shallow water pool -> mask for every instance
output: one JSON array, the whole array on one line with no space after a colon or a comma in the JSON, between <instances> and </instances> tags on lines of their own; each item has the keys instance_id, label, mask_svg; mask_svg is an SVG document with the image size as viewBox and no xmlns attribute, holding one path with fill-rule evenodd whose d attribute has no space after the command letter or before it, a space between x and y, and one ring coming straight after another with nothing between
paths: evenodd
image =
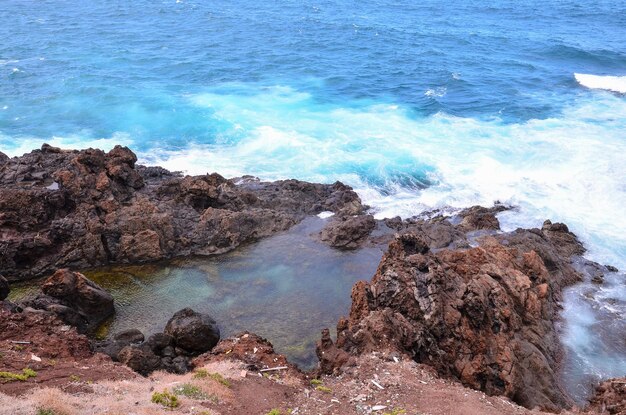
<instances>
[{"instance_id":1,"label":"shallow water pool","mask_svg":"<svg viewBox=\"0 0 626 415\"><path fill-rule=\"evenodd\" d=\"M166 264L107 268L84 273L112 294L116 302L116 315L105 327L103 332L109 335L128 328L138 328L146 335L163 330L168 319L177 311L185 307L208 313L219 322L223 338L245 329L270 339L278 353L286 354L291 361L304 368L311 368L316 364L315 343L324 327L334 328L338 319L349 312L351 286L359 279L369 280L374 274L383 252L381 247L371 247L349 252L335 250L315 240L312 235L320 230L325 221L318 218L309 218L289 231L241 248L222 256L174 260Z\"/></svg>"}]
</instances>

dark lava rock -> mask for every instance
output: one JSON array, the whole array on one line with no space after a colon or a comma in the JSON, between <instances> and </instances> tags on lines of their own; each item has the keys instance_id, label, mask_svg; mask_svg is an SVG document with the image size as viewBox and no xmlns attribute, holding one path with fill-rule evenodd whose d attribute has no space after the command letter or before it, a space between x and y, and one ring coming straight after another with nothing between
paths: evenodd
<instances>
[{"instance_id":1,"label":"dark lava rock","mask_svg":"<svg viewBox=\"0 0 626 415\"><path fill-rule=\"evenodd\" d=\"M309 216L329 210L342 215L362 214L364 209L358 196L351 188L338 182L331 185L308 183L295 180L264 182L249 177L235 182L215 173L198 176L183 176L160 168L137 166L135 154L129 148L117 146L108 153L95 149L67 151L45 145L39 150L0 162L0 231L4 236L0 241L0 268L8 282L46 276L61 268L81 269L116 263L135 263L191 255L213 255L229 251L244 243L257 240L287 229Z\"/></svg>"},{"instance_id":2,"label":"dark lava rock","mask_svg":"<svg viewBox=\"0 0 626 415\"><path fill-rule=\"evenodd\" d=\"M592 283L600 285L604 283L604 276L600 275L595 275L591 280Z\"/></svg>"},{"instance_id":3,"label":"dark lava rock","mask_svg":"<svg viewBox=\"0 0 626 415\"><path fill-rule=\"evenodd\" d=\"M174 341L173 337L167 334L163 333L157 333L150 336L146 342L149 346L155 353L160 354L162 350L171 346Z\"/></svg>"},{"instance_id":4,"label":"dark lava rock","mask_svg":"<svg viewBox=\"0 0 626 415\"><path fill-rule=\"evenodd\" d=\"M507 207L500 205L496 205L496 207L491 208L487 208L479 206L475 206L464 210L458 215L463 218L460 227L467 231L478 230L500 230L500 225L496 215L498 213L508 209Z\"/></svg>"},{"instance_id":5,"label":"dark lava rock","mask_svg":"<svg viewBox=\"0 0 626 415\"><path fill-rule=\"evenodd\" d=\"M55 310L60 311L60 315L71 315L72 324L77 326L81 330L87 330L95 328L107 318L114 314L114 301L112 296L103 289L80 273L70 271L66 269L61 269L56 272L42 284L41 290L43 294L54 301L59 301L61 306L66 307L61 309L53 304L43 307L39 307L55 312ZM84 318L85 322L81 324L77 321L76 313ZM73 314L68 308L75 311ZM43 296L43 300L47 299Z\"/></svg>"},{"instance_id":6,"label":"dark lava rock","mask_svg":"<svg viewBox=\"0 0 626 415\"><path fill-rule=\"evenodd\" d=\"M209 315L196 312L189 308L185 308L175 313L173 317L168 322L165 329L165 333L170 335L174 340L176 347L184 350L191 354L200 354L209 351L219 342L220 336L220 332L216 322Z\"/></svg>"},{"instance_id":7,"label":"dark lava rock","mask_svg":"<svg viewBox=\"0 0 626 415\"><path fill-rule=\"evenodd\" d=\"M128 329L118 333L114 335L113 339L118 342L130 344L135 344L142 343L145 338L143 334L140 330L136 329Z\"/></svg>"},{"instance_id":8,"label":"dark lava rock","mask_svg":"<svg viewBox=\"0 0 626 415\"><path fill-rule=\"evenodd\" d=\"M184 356L178 356L173 358L169 357L165 357L161 360L161 364L165 370L171 373L182 374L187 373L191 367L189 358Z\"/></svg>"},{"instance_id":9,"label":"dark lava rock","mask_svg":"<svg viewBox=\"0 0 626 415\"><path fill-rule=\"evenodd\" d=\"M1 301L7 298L10 292L10 288L7 280L1 275L0 276L0 301Z\"/></svg>"},{"instance_id":10,"label":"dark lava rock","mask_svg":"<svg viewBox=\"0 0 626 415\"><path fill-rule=\"evenodd\" d=\"M463 233L485 228L495 229L491 212L473 209L474 219L454 225L443 217L393 224L401 232L390 245L370 283L358 281L352 289L352 304L349 317L338 322L336 344L325 332L318 346L317 355L322 356L320 369L329 374L348 363L345 352L351 355L380 351L403 354L418 362L430 365L442 375L455 377L465 385L492 395L504 395L527 407L539 407L552 410L571 406L572 402L559 385L557 373L562 351L555 325L558 317L562 288L583 278L571 265L573 258L584 253L584 248L564 224L545 223L543 229L519 230L508 233L485 234L476 239L477 247L463 246ZM447 243L448 249L438 249Z\"/></svg>"},{"instance_id":11,"label":"dark lava rock","mask_svg":"<svg viewBox=\"0 0 626 415\"><path fill-rule=\"evenodd\" d=\"M618 268L615 267L610 265L605 265L606 269L610 272L619 272Z\"/></svg>"},{"instance_id":12,"label":"dark lava rock","mask_svg":"<svg viewBox=\"0 0 626 415\"><path fill-rule=\"evenodd\" d=\"M96 341L94 344L94 350L98 352L103 353L111 357L112 360L119 361L119 354L124 348L128 346L141 344L144 340L144 335L137 329L128 329L115 335L112 340Z\"/></svg>"},{"instance_id":13,"label":"dark lava rock","mask_svg":"<svg viewBox=\"0 0 626 415\"><path fill-rule=\"evenodd\" d=\"M324 242L333 247L343 249L356 249L361 245L376 227L376 222L372 215L361 215L357 216L346 216L337 218L330 221L320 233L320 239Z\"/></svg>"},{"instance_id":14,"label":"dark lava rock","mask_svg":"<svg viewBox=\"0 0 626 415\"><path fill-rule=\"evenodd\" d=\"M119 361L129 367L136 372L144 376L148 375L161 367L161 359L156 355L153 352L149 347L141 345L142 346L126 346L119 352L118 357Z\"/></svg>"}]
</instances>

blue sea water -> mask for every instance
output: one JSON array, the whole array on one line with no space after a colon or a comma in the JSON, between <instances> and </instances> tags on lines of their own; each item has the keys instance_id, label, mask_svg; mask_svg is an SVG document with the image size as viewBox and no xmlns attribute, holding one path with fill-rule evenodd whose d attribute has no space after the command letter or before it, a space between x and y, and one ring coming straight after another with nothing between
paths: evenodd
<instances>
[{"instance_id":1,"label":"blue sea water","mask_svg":"<svg viewBox=\"0 0 626 415\"><path fill-rule=\"evenodd\" d=\"M545 218L566 222L584 241L593 259L626 269L626 0L584 2L579 0L473 1L460 2L427 0L301 1L124 1L6 0L0 3L0 151L16 156L46 143L66 147L96 146L107 149L118 143L133 147L141 161L191 173L219 172L230 177L249 173L265 179L294 178L325 182L343 181L355 187L377 216L410 216L432 208L452 209L501 201L520 208L500 216L504 229L539 225ZM577 339L590 335L588 318L579 324L572 318L564 336L598 376L626 375L626 346L599 354L597 346L582 350ZM622 279L612 299L626 300Z\"/></svg>"}]
</instances>

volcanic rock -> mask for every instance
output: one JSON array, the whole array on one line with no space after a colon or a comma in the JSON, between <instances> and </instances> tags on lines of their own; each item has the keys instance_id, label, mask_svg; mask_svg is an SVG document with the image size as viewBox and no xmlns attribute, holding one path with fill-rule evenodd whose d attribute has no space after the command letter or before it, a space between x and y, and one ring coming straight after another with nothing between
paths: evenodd
<instances>
[{"instance_id":1,"label":"volcanic rock","mask_svg":"<svg viewBox=\"0 0 626 415\"><path fill-rule=\"evenodd\" d=\"M219 342L220 336L220 332L216 322L209 315L196 312L189 308L185 308L175 313L172 318L168 321L164 332L173 338L176 347L183 349L191 354L200 354L210 350Z\"/></svg>"},{"instance_id":2,"label":"volcanic rock","mask_svg":"<svg viewBox=\"0 0 626 415\"><path fill-rule=\"evenodd\" d=\"M626 378L620 378L616 379L612 379L602 382L596 389L594 397L591 399L590 404L587 410L594 413L616 415L626 415Z\"/></svg>"},{"instance_id":3,"label":"volcanic rock","mask_svg":"<svg viewBox=\"0 0 626 415\"><path fill-rule=\"evenodd\" d=\"M153 352L150 348L144 345L138 346L126 346L119 352L118 357L119 361L129 367L136 372L144 376L148 375L161 367L161 359L156 355Z\"/></svg>"},{"instance_id":4,"label":"volcanic rock","mask_svg":"<svg viewBox=\"0 0 626 415\"><path fill-rule=\"evenodd\" d=\"M53 299L51 303L39 308L43 308L56 313L67 318L67 322L78 327L80 331L86 331L95 328L107 318L114 314L114 300L110 294L80 273L70 271L66 269L61 269L56 272L43 283L41 289L44 295L35 300L35 304L45 302L48 298ZM81 323L76 321L80 315L85 321Z\"/></svg>"},{"instance_id":5,"label":"volcanic rock","mask_svg":"<svg viewBox=\"0 0 626 415\"><path fill-rule=\"evenodd\" d=\"M376 222L372 215L360 215L356 216L348 216L340 217L329 222L320 233L320 239L324 242L333 247L343 249L354 249L359 247L376 227Z\"/></svg>"},{"instance_id":6,"label":"volcanic rock","mask_svg":"<svg viewBox=\"0 0 626 415\"><path fill-rule=\"evenodd\" d=\"M345 364L347 359L335 350L341 349L353 355L385 349L407 355L416 361L433 367L441 374L459 379L464 384L492 395L504 395L525 406L555 409L571 406L571 401L559 386L555 372L561 351L554 323L557 319L562 287L582 279L570 264L571 258L584 252L583 247L565 225L547 223L542 230L534 229L482 236L477 239L479 246L470 248L462 235L469 229L497 228L487 213L477 210L477 216L456 226L441 218L410 224L390 245L370 283L358 282L352 290L352 305L349 318L340 320L337 326L337 343L325 337L318 345L318 356L323 356L321 368L328 373ZM335 355L338 359L333 365L331 357ZM445 242L449 248L440 249Z\"/></svg>"},{"instance_id":7,"label":"volcanic rock","mask_svg":"<svg viewBox=\"0 0 626 415\"><path fill-rule=\"evenodd\" d=\"M338 182L330 185L309 183L291 180L268 183L249 177L229 180L215 173L198 176L183 176L158 167L137 166L135 154L129 148L117 146L108 153L95 149L67 151L45 145L39 150L0 162L0 266L8 282L46 276L61 268L83 269L114 263L134 263L190 255L211 255L227 252L246 242L253 241L287 229L307 217L327 210L342 215L360 215L364 209L359 198L352 189Z\"/></svg>"}]
</instances>

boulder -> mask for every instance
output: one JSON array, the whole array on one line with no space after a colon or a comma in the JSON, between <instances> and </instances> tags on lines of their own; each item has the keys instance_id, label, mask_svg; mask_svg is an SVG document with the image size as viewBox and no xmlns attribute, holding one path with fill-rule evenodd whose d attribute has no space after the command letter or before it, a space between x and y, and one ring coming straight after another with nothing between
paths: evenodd
<instances>
[{"instance_id":1,"label":"boulder","mask_svg":"<svg viewBox=\"0 0 626 415\"><path fill-rule=\"evenodd\" d=\"M85 320L81 323L73 322L81 331L94 329L107 318L114 314L114 299L110 294L80 273L71 271L67 269L61 269L56 272L43 283L41 289L44 295L50 298L52 303L56 302L65 308L60 308L54 304L50 304L38 307L58 311L63 315L72 315L71 320L78 320L77 313ZM46 303L46 297L37 299L41 303ZM75 311L75 313L68 310L68 308Z\"/></svg>"},{"instance_id":2,"label":"boulder","mask_svg":"<svg viewBox=\"0 0 626 415\"><path fill-rule=\"evenodd\" d=\"M171 346L174 341L173 337L167 334L163 333L157 333L150 336L146 342L153 351L158 354L161 354L163 350Z\"/></svg>"},{"instance_id":3,"label":"boulder","mask_svg":"<svg viewBox=\"0 0 626 415\"><path fill-rule=\"evenodd\" d=\"M376 222L372 215L360 215L356 216L348 216L340 217L330 221L319 234L320 240L335 248L344 249L356 249L361 245L376 227Z\"/></svg>"},{"instance_id":4,"label":"boulder","mask_svg":"<svg viewBox=\"0 0 626 415\"><path fill-rule=\"evenodd\" d=\"M1 275L0 276L0 301L1 301L7 298L10 292L10 289L8 281Z\"/></svg>"},{"instance_id":5,"label":"boulder","mask_svg":"<svg viewBox=\"0 0 626 415\"><path fill-rule=\"evenodd\" d=\"M130 344L138 344L143 342L145 338L143 334L140 330L136 329L129 329L116 333L113 338L117 342L123 343Z\"/></svg>"},{"instance_id":6,"label":"boulder","mask_svg":"<svg viewBox=\"0 0 626 415\"><path fill-rule=\"evenodd\" d=\"M172 337L177 348L183 349L190 354L200 354L211 350L218 342L220 338L220 331L215 321L209 315L196 312L189 308L185 308L175 313L172 318L168 321L164 332Z\"/></svg>"},{"instance_id":7,"label":"boulder","mask_svg":"<svg viewBox=\"0 0 626 415\"><path fill-rule=\"evenodd\" d=\"M148 375L161 367L161 359L156 355L153 352L150 348L144 345L138 346L125 346L118 354L118 358L120 362L126 365L136 372L144 376Z\"/></svg>"}]
</instances>

